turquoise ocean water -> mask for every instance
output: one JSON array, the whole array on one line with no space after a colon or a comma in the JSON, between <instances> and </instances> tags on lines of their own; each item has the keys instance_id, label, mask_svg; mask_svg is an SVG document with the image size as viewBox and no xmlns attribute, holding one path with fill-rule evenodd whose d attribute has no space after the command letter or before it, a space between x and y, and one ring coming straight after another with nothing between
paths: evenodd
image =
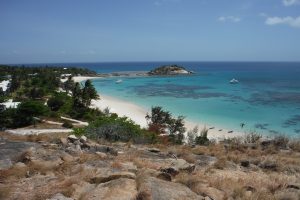
<instances>
[{"instance_id":1,"label":"turquoise ocean water","mask_svg":"<svg viewBox=\"0 0 300 200\"><path fill-rule=\"evenodd\" d=\"M214 125L220 127L237 131L256 131L267 135L277 133L282 133L291 136L300 136L300 63L273 62L160 62L142 62L128 63L80 63L76 64L99 72L130 71L146 71L163 64L178 64L196 72L196 74L191 76L161 77L112 78L93 80L94 85L100 93L116 97L121 99L130 101L148 109L152 106L162 106L176 115L185 115L187 120ZM233 78L238 79L240 83L233 85L228 82ZM121 84L114 83L118 79L124 80ZM240 124L245 122L245 127L241 129ZM70 66L75 64L62 64L65 66Z\"/></svg>"}]
</instances>

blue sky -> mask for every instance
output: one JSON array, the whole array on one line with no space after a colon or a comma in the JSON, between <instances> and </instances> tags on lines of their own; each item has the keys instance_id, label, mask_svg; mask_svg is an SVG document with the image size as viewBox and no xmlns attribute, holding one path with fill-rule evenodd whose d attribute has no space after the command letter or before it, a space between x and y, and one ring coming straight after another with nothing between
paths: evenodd
<instances>
[{"instance_id":1,"label":"blue sky","mask_svg":"<svg viewBox=\"0 0 300 200\"><path fill-rule=\"evenodd\" d=\"M34 63L57 62L92 62L115 61L300 61L300 0L87 0L0 0L0 63Z\"/></svg>"}]
</instances>

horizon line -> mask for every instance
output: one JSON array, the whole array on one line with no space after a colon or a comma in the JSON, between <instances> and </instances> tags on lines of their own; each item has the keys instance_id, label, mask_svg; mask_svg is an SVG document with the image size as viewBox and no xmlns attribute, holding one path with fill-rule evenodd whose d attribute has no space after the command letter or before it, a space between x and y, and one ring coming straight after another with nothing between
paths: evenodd
<instances>
[{"instance_id":1,"label":"horizon line","mask_svg":"<svg viewBox=\"0 0 300 200\"><path fill-rule=\"evenodd\" d=\"M21 63L0 63L0 65L37 65L42 64L40 65L55 64L71 64L94 63L148 63L161 63L159 62L167 63L171 63L176 64L176 62L189 62L193 63L194 62L220 62L237 63L241 62L246 63L244 62L253 63L300 63L300 59L299 61L270 61L266 60L262 61L213 61L209 60L201 61L193 60L169 61L166 60L162 61L83 61L73 62L75 61L67 62L30 62L32 63L27 62Z\"/></svg>"}]
</instances>

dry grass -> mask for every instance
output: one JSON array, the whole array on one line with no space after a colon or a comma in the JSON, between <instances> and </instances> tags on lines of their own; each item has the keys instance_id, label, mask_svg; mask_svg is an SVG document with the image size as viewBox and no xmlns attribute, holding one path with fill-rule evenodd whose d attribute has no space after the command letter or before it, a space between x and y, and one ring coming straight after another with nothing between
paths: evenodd
<instances>
[{"instance_id":1,"label":"dry grass","mask_svg":"<svg viewBox=\"0 0 300 200\"><path fill-rule=\"evenodd\" d=\"M68 133L56 133L46 134L46 133L35 135L22 135L12 134L4 132L0 132L0 137L2 137L12 141L30 142L55 142L60 138L67 137L68 135Z\"/></svg>"},{"instance_id":2,"label":"dry grass","mask_svg":"<svg viewBox=\"0 0 300 200\"><path fill-rule=\"evenodd\" d=\"M24 178L27 174L28 171L29 173L29 169L26 165L25 167L12 167L8 169L2 170L0 170L0 183L1 183L10 182L8 181Z\"/></svg>"},{"instance_id":3,"label":"dry grass","mask_svg":"<svg viewBox=\"0 0 300 200\"><path fill-rule=\"evenodd\" d=\"M227 167L227 161L226 157L222 157L218 159L217 162L216 161L213 165L214 168L219 169L223 169Z\"/></svg>"},{"instance_id":4,"label":"dry grass","mask_svg":"<svg viewBox=\"0 0 300 200\"><path fill-rule=\"evenodd\" d=\"M122 169L122 163L119 161L114 161L111 165L112 168L115 169Z\"/></svg>"},{"instance_id":5,"label":"dry grass","mask_svg":"<svg viewBox=\"0 0 300 200\"><path fill-rule=\"evenodd\" d=\"M300 139L298 139L296 140L290 141L289 147L294 151L299 152L300 152Z\"/></svg>"},{"instance_id":6,"label":"dry grass","mask_svg":"<svg viewBox=\"0 0 300 200\"><path fill-rule=\"evenodd\" d=\"M0 200L6 200L10 195L12 189L8 186L2 186L4 187L0 186Z\"/></svg>"},{"instance_id":7,"label":"dry grass","mask_svg":"<svg viewBox=\"0 0 300 200\"><path fill-rule=\"evenodd\" d=\"M137 167L138 168L144 168L158 170L160 169L161 165L157 163L151 162L150 160L138 158L135 158L133 161L133 162Z\"/></svg>"},{"instance_id":8,"label":"dry grass","mask_svg":"<svg viewBox=\"0 0 300 200\"><path fill-rule=\"evenodd\" d=\"M177 176L175 181L179 183L183 184L190 188L193 192L200 193L197 189L197 184L206 184L211 187L216 188L220 190L225 192L227 197L231 196L234 199L274 199L274 195L276 191L284 189L288 183L296 181L298 179L294 176L291 177L286 175L282 175L277 173L273 173L269 174L252 172L248 173L245 173L227 170L218 170L218 171L206 173L201 171L198 171L192 174L181 173Z\"/></svg>"}]
</instances>

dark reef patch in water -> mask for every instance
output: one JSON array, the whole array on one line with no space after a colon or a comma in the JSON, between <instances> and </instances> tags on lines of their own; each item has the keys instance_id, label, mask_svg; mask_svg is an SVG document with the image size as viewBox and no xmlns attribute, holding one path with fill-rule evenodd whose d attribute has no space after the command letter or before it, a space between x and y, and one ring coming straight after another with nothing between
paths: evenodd
<instances>
[{"instance_id":1,"label":"dark reef patch in water","mask_svg":"<svg viewBox=\"0 0 300 200\"><path fill-rule=\"evenodd\" d=\"M280 133L279 132L275 130L269 130L269 133L276 134Z\"/></svg>"},{"instance_id":2,"label":"dark reef patch in water","mask_svg":"<svg viewBox=\"0 0 300 200\"><path fill-rule=\"evenodd\" d=\"M285 121L282 126L282 127L287 128L291 126L295 126L300 125L300 115L295 115Z\"/></svg>"},{"instance_id":3,"label":"dark reef patch in water","mask_svg":"<svg viewBox=\"0 0 300 200\"><path fill-rule=\"evenodd\" d=\"M169 84L165 84L161 85L159 84L151 84L136 86L132 86L131 88L137 95L142 96L163 96L167 97L186 98L191 98L196 99L201 98L222 97L227 97L228 95L224 93L218 92L199 92L202 90L213 89L212 87L206 86L199 86L195 85L189 86L190 85Z\"/></svg>"},{"instance_id":4,"label":"dark reef patch in water","mask_svg":"<svg viewBox=\"0 0 300 200\"><path fill-rule=\"evenodd\" d=\"M283 104L281 105L288 104L300 104L300 93L298 92L285 92L267 91L264 91L260 92L252 93L249 99L248 100L249 103L253 104L272 105Z\"/></svg>"},{"instance_id":5,"label":"dark reef patch in water","mask_svg":"<svg viewBox=\"0 0 300 200\"><path fill-rule=\"evenodd\" d=\"M254 125L255 127L255 128L263 130L267 130L269 128L266 128L270 125L266 123L262 124L258 123Z\"/></svg>"}]
</instances>

